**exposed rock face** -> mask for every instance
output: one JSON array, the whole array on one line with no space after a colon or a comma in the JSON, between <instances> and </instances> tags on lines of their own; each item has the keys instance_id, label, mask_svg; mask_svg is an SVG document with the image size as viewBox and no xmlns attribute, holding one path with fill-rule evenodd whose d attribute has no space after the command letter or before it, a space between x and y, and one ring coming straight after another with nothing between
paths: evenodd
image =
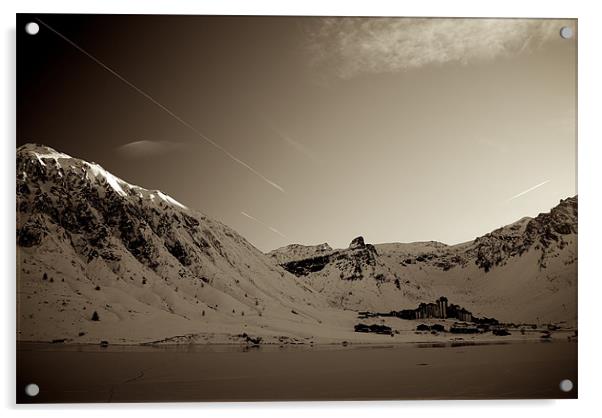
<instances>
[{"instance_id":1,"label":"exposed rock face","mask_svg":"<svg viewBox=\"0 0 602 418\"><path fill-rule=\"evenodd\" d=\"M340 277L345 280L362 280L365 276L365 272L373 270L376 265L376 257L378 255L374 246L370 244L365 244L363 237L361 236L354 239L350 244L348 250L339 252L334 260L334 263L341 272Z\"/></svg>"},{"instance_id":2,"label":"exposed rock face","mask_svg":"<svg viewBox=\"0 0 602 418\"><path fill-rule=\"evenodd\" d=\"M327 244L323 244L316 246L303 246L296 244L287 246L273 251L268 254L275 260L279 260L282 267L297 276L306 276L312 273L321 271L324 267L330 263L335 264L340 271L340 275L341 279L350 280L360 280L364 278L364 272L367 266L374 267L376 263L377 252L374 246L370 244L365 244L363 237L360 236L352 240L347 250L334 250ZM305 255L305 258L297 258L301 255Z\"/></svg>"},{"instance_id":3,"label":"exposed rock face","mask_svg":"<svg viewBox=\"0 0 602 418\"><path fill-rule=\"evenodd\" d=\"M540 267L545 267L545 259L557 249L561 249L568 244L567 237L577 234L577 196L563 200L548 213L543 213L534 218L525 218L514 224L498 229L475 240L471 247L465 253L470 257L474 257L477 265L487 271L496 266L507 262L510 258L521 255L531 249L542 251L539 263Z\"/></svg>"},{"instance_id":4,"label":"exposed rock face","mask_svg":"<svg viewBox=\"0 0 602 418\"><path fill-rule=\"evenodd\" d=\"M320 256L308 258L296 261L285 262L281 264L284 269L297 276L305 276L311 273L321 271L330 261L330 255L323 255L325 256Z\"/></svg>"},{"instance_id":5,"label":"exposed rock face","mask_svg":"<svg viewBox=\"0 0 602 418\"><path fill-rule=\"evenodd\" d=\"M473 263L486 272L497 266L504 265L515 257L519 257L530 250L534 250L540 253L539 266L544 269L546 259L558 249L563 249L577 232L577 196L559 201L559 205L551 209L550 213L543 213L534 218L524 218L512 224L495 230L468 243L452 246L441 244L422 252L410 256L403 260L405 265L420 263L425 263L446 271L455 267L464 267L469 263Z\"/></svg>"},{"instance_id":6,"label":"exposed rock face","mask_svg":"<svg viewBox=\"0 0 602 418\"><path fill-rule=\"evenodd\" d=\"M349 249L353 250L354 249L358 249L365 248L365 245L364 238L360 236L352 240L349 246Z\"/></svg>"}]
</instances>

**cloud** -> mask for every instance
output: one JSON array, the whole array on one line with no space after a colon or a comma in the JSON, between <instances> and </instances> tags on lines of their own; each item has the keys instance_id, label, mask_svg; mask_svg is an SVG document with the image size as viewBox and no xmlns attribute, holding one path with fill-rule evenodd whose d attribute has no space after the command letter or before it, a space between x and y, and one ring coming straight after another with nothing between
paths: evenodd
<instances>
[{"instance_id":1,"label":"cloud","mask_svg":"<svg viewBox=\"0 0 602 418\"><path fill-rule=\"evenodd\" d=\"M336 76L346 79L362 74L371 73L394 73L418 68L429 65L438 65L453 62L465 64L481 60L490 60L501 57L529 52L541 46L544 42L559 36L558 32L563 23L558 20L528 19L437 19L415 18L324 18L317 29L311 33L309 48L313 56L313 64L333 71Z\"/></svg>"},{"instance_id":2,"label":"cloud","mask_svg":"<svg viewBox=\"0 0 602 418\"><path fill-rule=\"evenodd\" d=\"M508 199L507 202L509 202L530 192L550 182L550 180L546 180L546 181L540 183L517 194Z\"/></svg>"},{"instance_id":3,"label":"cloud","mask_svg":"<svg viewBox=\"0 0 602 418\"><path fill-rule=\"evenodd\" d=\"M289 238L277 229L271 226L251 215L243 211L239 212L244 216L260 224L268 229L274 233L284 238Z\"/></svg>"},{"instance_id":4,"label":"cloud","mask_svg":"<svg viewBox=\"0 0 602 418\"><path fill-rule=\"evenodd\" d=\"M180 150L186 147L185 143L178 142L162 141L138 140L140 141L134 141L123 145L117 148L118 153L130 158L145 158L164 154Z\"/></svg>"}]
</instances>

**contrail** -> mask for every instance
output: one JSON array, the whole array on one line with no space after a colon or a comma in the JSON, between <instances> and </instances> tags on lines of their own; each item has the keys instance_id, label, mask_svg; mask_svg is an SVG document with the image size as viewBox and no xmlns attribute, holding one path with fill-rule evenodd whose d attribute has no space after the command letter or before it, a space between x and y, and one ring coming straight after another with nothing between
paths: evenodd
<instances>
[{"instance_id":1,"label":"contrail","mask_svg":"<svg viewBox=\"0 0 602 418\"><path fill-rule=\"evenodd\" d=\"M244 216L258 223L267 228L271 231L279 235L284 238L288 238L288 237L275 228L267 224L243 211L239 212Z\"/></svg>"},{"instance_id":2,"label":"contrail","mask_svg":"<svg viewBox=\"0 0 602 418\"><path fill-rule=\"evenodd\" d=\"M315 163L319 163L320 162L313 152L309 150L306 146L288 136L288 135L281 132L272 127L271 128L278 137L293 148L304 155Z\"/></svg>"},{"instance_id":3,"label":"contrail","mask_svg":"<svg viewBox=\"0 0 602 418\"><path fill-rule=\"evenodd\" d=\"M546 181L540 183L532 187L513 196L507 200L507 202L511 201L528 193L544 185L549 182L550 182L550 180L546 180Z\"/></svg>"},{"instance_id":4,"label":"contrail","mask_svg":"<svg viewBox=\"0 0 602 418\"><path fill-rule=\"evenodd\" d=\"M307 149L304 145L285 134L277 132L277 133L282 140L288 144L307 157L315 162L317 162L317 158L314 156L312 152Z\"/></svg>"},{"instance_id":5,"label":"contrail","mask_svg":"<svg viewBox=\"0 0 602 418\"><path fill-rule=\"evenodd\" d=\"M311 160L315 163L321 163L314 153L303 144L295 140L288 135L279 130L269 118L263 115L259 115L260 117L270 130L282 141L286 143L297 151L301 153Z\"/></svg>"},{"instance_id":6,"label":"contrail","mask_svg":"<svg viewBox=\"0 0 602 418\"><path fill-rule=\"evenodd\" d=\"M226 149L205 135L148 94L139 88L89 53L74 42L38 18L35 18L38 22L70 44L75 48L87 56L99 65L126 84L147 99L153 103L183 125L202 139L210 144L230 158L273 187L284 193L284 189L279 185L262 174L248 164L238 158Z\"/></svg>"}]
</instances>

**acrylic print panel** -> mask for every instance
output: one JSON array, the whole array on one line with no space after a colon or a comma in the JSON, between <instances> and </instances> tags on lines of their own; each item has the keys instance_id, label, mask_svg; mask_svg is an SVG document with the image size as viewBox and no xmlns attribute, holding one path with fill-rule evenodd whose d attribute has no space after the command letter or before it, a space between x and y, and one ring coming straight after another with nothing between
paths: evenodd
<instances>
[{"instance_id":1,"label":"acrylic print panel","mask_svg":"<svg viewBox=\"0 0 602 418\"><path fill-rule=\"evenodd\" d=\"M16 181L17 207L17 402L94 402L546 398L577 398L576 20L215 16L39 15L17 15L17 120Z\"/></svg>"}]
</instances>

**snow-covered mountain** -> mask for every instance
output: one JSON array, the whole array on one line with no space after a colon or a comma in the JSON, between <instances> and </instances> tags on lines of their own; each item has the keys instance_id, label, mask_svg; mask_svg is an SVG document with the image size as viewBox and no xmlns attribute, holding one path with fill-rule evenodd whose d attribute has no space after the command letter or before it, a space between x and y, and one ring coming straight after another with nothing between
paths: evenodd
<instances>
[{"instance_id":1,"label":"snow-covered mountain","mask_svg":"<svg viewBox=\"0 0 602 418\"><path fill-rule=\"evenodd\" d=\"M412 308L419 303L432 301L443 295L483 316L493 316L504 321L526 322L563 321L575 325L577 313L577 196L562 201L548 213L541 214L534 218L525 218L469 242L452 246L437 242L399 243L373 245L365 244L362 237L355 238L347 249L332 250L327 244L322 244L317 252L314 246L288 246L269 252L270 258L327 297L333 306L356 310L385 311Z\"/></svg>"},{"instance_id":2,"label":"snow-covered mountain","mask_svg":"<svg viewBox=\"0 0 602 418\"><path fill-rule=\"evenodd\" d=\"M17 212L18 340L66 339L77 342L108 340L115 342L144 342L189 335L193 341L229 341L244 333L269 338L298 338L326 336L343 321L351 332L352 312L331 311L324 298L294 276L275 264L232 229L184 206L160 191L151 191L130 184L110 174L97 164L85 162L44 146L28 144L17 149Z\"/></svg>"},{"instance_id":3,"label":"snow-covered mountain","mask_svg":"<svg viewBox=\"0 0 602 418\"><path fill-rule=\"evenodd\" d=\"M356 311L386 311L410 308L443 296L478 315L516 322L564 322L576 324L577 239L577 197L566 199L548 213L522 220L467 243L451 246L436 242L368 245L361 236L353 240L347 249L333 249L327 244L308 246L293 244L264 255L231 228L183 205L162 192L134 186L105 171L100 165L74 158L44 146L28 144L16 150L18 339L22 340L129 343L161 341L174 342L237 342L262 336L264 342L287 342L384 341L392 337L353 332L358 320ZM400 324L414 339L411 325Z\"/></svg>"}]
</instances>

